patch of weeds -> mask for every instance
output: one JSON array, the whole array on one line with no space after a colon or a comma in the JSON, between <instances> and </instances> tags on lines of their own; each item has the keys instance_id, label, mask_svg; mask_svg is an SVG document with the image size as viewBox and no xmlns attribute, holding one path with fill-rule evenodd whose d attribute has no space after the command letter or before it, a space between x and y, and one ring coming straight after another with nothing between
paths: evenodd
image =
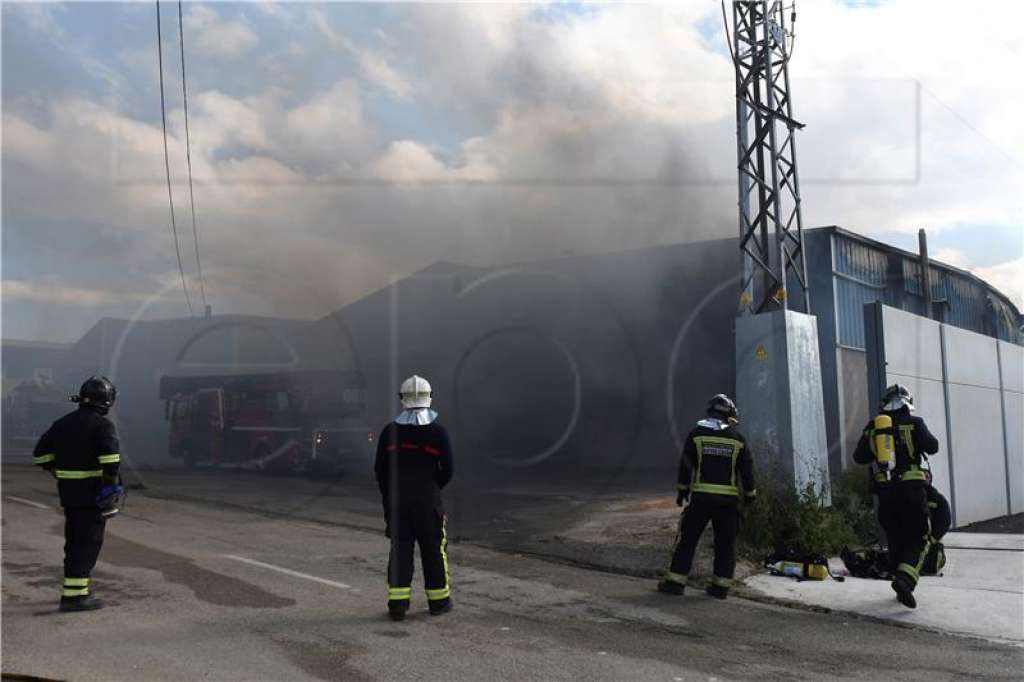
<instances>
[{"instance_id":1,"label":"patch of weeds","mask_svg":"<svg viewBox=\"0 0 1024 682\"><path fill-rule=\"evenodd\" d=\"M800 491L780 474L758 482L758 501L742 508L737 552L742 556L758 562L771 553L777 551L791 551L799 553L822 553L828 556L836 555L844 545L862 545L876 535L875 516L867 477L862 469L845 472L832 482L831 489L832 504L827 506L823 492L810 483Z\"/></svg>"}]
</instances>

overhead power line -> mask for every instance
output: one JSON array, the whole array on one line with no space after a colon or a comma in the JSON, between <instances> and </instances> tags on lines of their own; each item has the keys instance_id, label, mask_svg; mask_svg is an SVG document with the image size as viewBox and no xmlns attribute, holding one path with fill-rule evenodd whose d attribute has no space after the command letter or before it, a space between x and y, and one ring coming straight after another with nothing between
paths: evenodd
<instances>
[{"instance_id":1,"label":"overhead power line","mask_svg":"<svg viewBox=\"0 0 1024 682\"><path fill-rule=\"evenodd\" d=\"M159 79L163 141L168 194L170 209L171 224L178 266L185 298L190 315L194 314L183 267L176 225L170 172L169 167L169 157L167 139L166 111L162 62L162 36L160 10L160 1L156 0L158 38L157 42L158 52Z\"/></svg>"},{"instance_id":2,"label":"overhead power line","mask_svg":"<svg viewBox=\"0 0 1024 682\"><path fill-rule=\"evenodd\" d=\"M181 49L182 82L187 165L190 197L191 213L194 242L195 254L201 298L205 309L207 303L203 273L200 255L200 249L197 228L190 149L190 141L186 79L182 10L182 0L178 0L179 37Z\"/></svg>"}]
</instances>

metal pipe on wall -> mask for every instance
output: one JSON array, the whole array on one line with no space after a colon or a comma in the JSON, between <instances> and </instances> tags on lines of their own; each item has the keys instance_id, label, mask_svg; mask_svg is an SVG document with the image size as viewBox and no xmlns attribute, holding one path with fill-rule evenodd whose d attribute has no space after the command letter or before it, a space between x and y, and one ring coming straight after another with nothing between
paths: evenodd
<instances>
[{"instance_id":1,"label":"metal pipe on wall","mask_svg":"<svg viewBox=\"0 0 1024 682\"><path fill-rule=\"evenodd\" d=\"M932 297L932 292L930 278L930 263L928 253L926 232L923 228L919 230L919 246L921 277L922 295L925 306L925 315L930 319L936 319Z\"/></svg>"}]
</instances>

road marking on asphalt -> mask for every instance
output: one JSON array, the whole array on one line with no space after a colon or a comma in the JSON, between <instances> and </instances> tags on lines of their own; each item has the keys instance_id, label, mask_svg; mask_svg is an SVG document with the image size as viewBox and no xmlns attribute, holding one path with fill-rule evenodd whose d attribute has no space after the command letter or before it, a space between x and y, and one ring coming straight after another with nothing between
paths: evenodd
<instances>
[{"instance_id":1,"label":"road marking on asphalt","mask_svg":"<svg viewBox=\"0 0 1024 682\"><path fill-rule=\"evenodd\" d=\"M226 558L278 572L284 574L304 579L340 589L352 589L350 585L299 572L286 568L235 555L224 555Z\"/></svg>"},{"instance_id":2,"label":"road marking on asphalt","mask_svg":"<svg viewBox=\"0 0 1024 682\"><path fill-rule=\"evenodd\" d=\"M8 494L7 498L12 501L18 502L26 505L41 509L48 509L50 508L46 505L36 502L22 498L9 495Z\"/></svg>"}]
</instances>

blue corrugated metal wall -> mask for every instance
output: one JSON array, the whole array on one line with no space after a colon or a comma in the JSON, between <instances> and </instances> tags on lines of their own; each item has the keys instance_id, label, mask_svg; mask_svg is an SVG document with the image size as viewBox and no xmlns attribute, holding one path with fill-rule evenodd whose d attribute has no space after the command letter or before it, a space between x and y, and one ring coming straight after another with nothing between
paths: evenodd
<instances>
[{"instance_id":1,"label":"blue corrugated metal wall","mask_svg":"<svg viewBox=\"0 0 1024 682\"><path fill-rule=\"evenodd\" d=\"M836 232L832 236L838 340L840 346L865 349L863 304L877 301L921 315L927 315L922 290L920 263L910 257L899 256L898 273L894 276L888 276L890 257L897 257L896 252ZM991 294L989 288L973 279L933 265L930 269L932 299L942 311L943 321L954 326L1021 344L1022 336L1015 323L1016 312L1000 298Z\"/></svg>"},{"instance_id":2,"label":"blue corrugated metal wall","mask_svg":"<svg viewBox=\"0 0 1024 682\"><path fill-rule=\"evenodd\" d=\"M839 345L863 349L865 345L863 304L879 300L891 302L886 287L887 254L867 245L836 234L833 238L836 309Z\"/></svg>"}]
</instances>

